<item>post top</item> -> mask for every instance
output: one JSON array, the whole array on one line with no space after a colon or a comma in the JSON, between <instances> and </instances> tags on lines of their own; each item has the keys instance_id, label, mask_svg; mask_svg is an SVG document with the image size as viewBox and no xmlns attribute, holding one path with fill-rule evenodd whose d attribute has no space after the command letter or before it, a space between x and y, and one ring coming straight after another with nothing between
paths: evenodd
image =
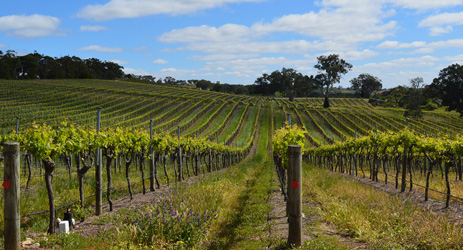
<instances>
[{"instance_id":1,"label":"post top","mask_svg":"<svg viewBox=\"0 0 463 250\"><path fill-rule=\"evenodd\" d=\"M3 150L4 154L10 152L10 153L14 153L19 152L20 148L20 143L18 142L4 142L3 147L4 145L4 149Z\"/></svg>"},{"instance_id":2,"label":"post top","mask_svg":"<svg viewBox=\"0 0 463 250\"><path fill-rule=\"evenodd\" d=\"M18 145L18 147L20 143L18 142L4 142L4 146L8 145L9 146L14 145Z\"/></svg>"},{"instance_id":3,"label":"post top","mask_svg":"<svg viewBox=\"0 0 463 250\"><path fill-rule=\"evenodd\" d=\"M288 145L288 151L299 153L302 151L302 146L298 145Z\"/></svg>"}]
</instances>

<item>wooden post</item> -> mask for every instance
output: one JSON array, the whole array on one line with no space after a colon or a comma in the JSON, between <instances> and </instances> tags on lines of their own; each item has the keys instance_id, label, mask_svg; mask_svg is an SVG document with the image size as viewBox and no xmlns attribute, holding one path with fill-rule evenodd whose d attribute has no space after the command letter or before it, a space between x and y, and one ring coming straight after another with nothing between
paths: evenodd
<instances>
[{"instance_id":1,"label":"wooden post","mask_svg":"<svg viewBox=\"0 0 463 250\"><path fill-rule=\"evenodd\" d=\"M289 145L288 150L289 162L288 160L287 188L288 200L287 206L289 227L288 238L288 245L298 247L302 245L302 187L301 178L302 170L301 172L302 164L302 147L299 145Z\"/></svg>"},{"instance_id":2,"label":"wooden post","mask_svg":"<svg viewBox=\"0 0 463 250\"><path fill-rule=\"evenodd\" d=\"M149 167L150 176L149 174L150 184L150 191L155 191L154 184L155 180L154 175L154 160L155 162L154 156L153 147L150 142L150 147L149 151L150 157L149 163L150 163ZM151 118L150 120L150 141L152 140L153 136L153 122Z\"/></svg>"},{"instance_id":3,"label":"wooden post","mask_svg":"<svg viewBox=\"0 0 463 250\"><path fill-rule=\"evenodd\" d=\"M353 171L352 176L355 171L355 176L357 176L357 157L354 151L353 158L354 158L353 160L354 162L353 167ZM357 131L355 131L355 136L354 141L358 140L357 139Z\"/></svg>"},{"instance_id":4,"label":"wooden post","mask_svg":"<svg viewBox=\"0 0 463 250\"><path fill-rule=\"evenodd\" d=\"M182 181L183 174L182 163L182 151L180 145L180 128L178 125L178 138L179 142L178 153L178 181Z\"/></svg>"},{"instance_id":5,"label":"wooden post","mask_svg":"<svg viewBox=\"0 0 463 250\"><path fill-rule=\"evenodd\" d=\"M4 142L4 181L2 185L4 190L4 249L9 250L20 250L20 155L19 151L20 147L18 142Z\"/></svg>"},{"instance_id":6,"label":"wooden post","mask_svg":"<svg viewBox=\"0 0 463 250\"><path fill-rule=\"evenodd\" d=\"M96 187L95 191L96 203L95 214L98 216L102 214L102 151L99 147L96 151L96 155L95 174L95 178L96 182L95 183ZM99 133L100 127L100 123L101 107L97 107L97 134Z\"/></svg>"},{"instance_id":7,"label":"wooden post","mask_svg":"<svg viewBox=\"0 0 463 250\"><path fill-rule=\"evenodd\" d=\"M291 126L291 114L289 113L285 114L287 115L287 121L289 126Z\"/></svg>"},{"instance_id":8,"label":"wooden post","mask_svg":"<svg viewBox=\"0 0 463 250\"><path fill-rule=\"evenodd\" d=\"M399 192L404 192L406 187L406 176L407 168L408 158L408 154L407 147L405 147L404 150L403 157L402 172L402 176L401 191Z\"/></svg>"}]
</instances>

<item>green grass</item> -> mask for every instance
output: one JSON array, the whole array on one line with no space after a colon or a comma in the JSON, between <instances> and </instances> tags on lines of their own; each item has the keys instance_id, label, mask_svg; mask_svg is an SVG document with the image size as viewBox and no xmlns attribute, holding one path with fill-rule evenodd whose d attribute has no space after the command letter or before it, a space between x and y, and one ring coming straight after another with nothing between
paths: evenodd
<instances>
[{"instance_id":1,"label":"green grass","mask_svg":"<svg viewBox=\"0 0 463 250\"><path fill-rule=\"evenodd\" d=\"M326 222L335 225L339 231L367 244L369 248L376 249L459 249L463 245L462 228L448 221L447 216L438 216L423 209L409 199L403 199L397 196L392 196L356 181L314 166L305 165L303 173L304 193L305 199L321 204L321 214Z\"/></svg>"}]
</instances>

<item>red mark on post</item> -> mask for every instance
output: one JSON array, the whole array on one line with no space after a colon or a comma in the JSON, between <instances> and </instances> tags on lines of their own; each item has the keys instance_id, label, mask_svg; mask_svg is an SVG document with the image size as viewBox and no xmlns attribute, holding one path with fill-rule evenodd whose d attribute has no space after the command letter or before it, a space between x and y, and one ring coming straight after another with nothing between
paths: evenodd
<instances>
[{"instance_id":1,"label":"red mark on post","mask_svg":"<svg viewBox=\"0 0 463 250\"><path fill-rule=\"evenodd\" d=\"M7 180L3 182L2 185L5 189L9 189L10 185L10 182Z\"/></svg>"},{"instance_id":2,"label":"red mark on post","mask_svg":"<svg viewBox=\"0 0 463 250\"><path fill-rule=\"evenodd\" d=\"M292 183L292 188L295 189L299 188L299 182L298 184L297 180L294 180Z\"/></svg>"}]
</instances>

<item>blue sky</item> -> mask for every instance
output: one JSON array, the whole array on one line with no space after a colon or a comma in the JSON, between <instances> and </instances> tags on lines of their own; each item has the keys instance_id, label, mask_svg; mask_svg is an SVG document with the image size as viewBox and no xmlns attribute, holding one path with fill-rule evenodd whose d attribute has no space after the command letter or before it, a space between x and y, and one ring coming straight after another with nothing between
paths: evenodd
<instances>
[{"instance_id":1,"label":"blue sky","mask_svg":"<svg viewBox=\"0 0 463 250\"><path fill-rule=\"evenodd\" d=\"M146 0L48 1L25 0L21 1L2 1L0 12L0 50L14 49L20 54L36 52L55 57L74 55L84 58L94 57L103 60L116 62L123 66L126 73L149 74L157 78L169 76L179 79L206 79L215 82L238 84L252 84L260 75L287 67L308 75L316 75L317 56L335 53L353 65L353 70L342 78L341 85L345 87L350 86L349 80L363 73L368 73L381 79L385 88L409 84L409 80L416 77L423 77L426 84L431 83L440 70L454 63L463 64L463 0L322 0L313 2L301 0Z\"/></svg>"}]
</instances>

